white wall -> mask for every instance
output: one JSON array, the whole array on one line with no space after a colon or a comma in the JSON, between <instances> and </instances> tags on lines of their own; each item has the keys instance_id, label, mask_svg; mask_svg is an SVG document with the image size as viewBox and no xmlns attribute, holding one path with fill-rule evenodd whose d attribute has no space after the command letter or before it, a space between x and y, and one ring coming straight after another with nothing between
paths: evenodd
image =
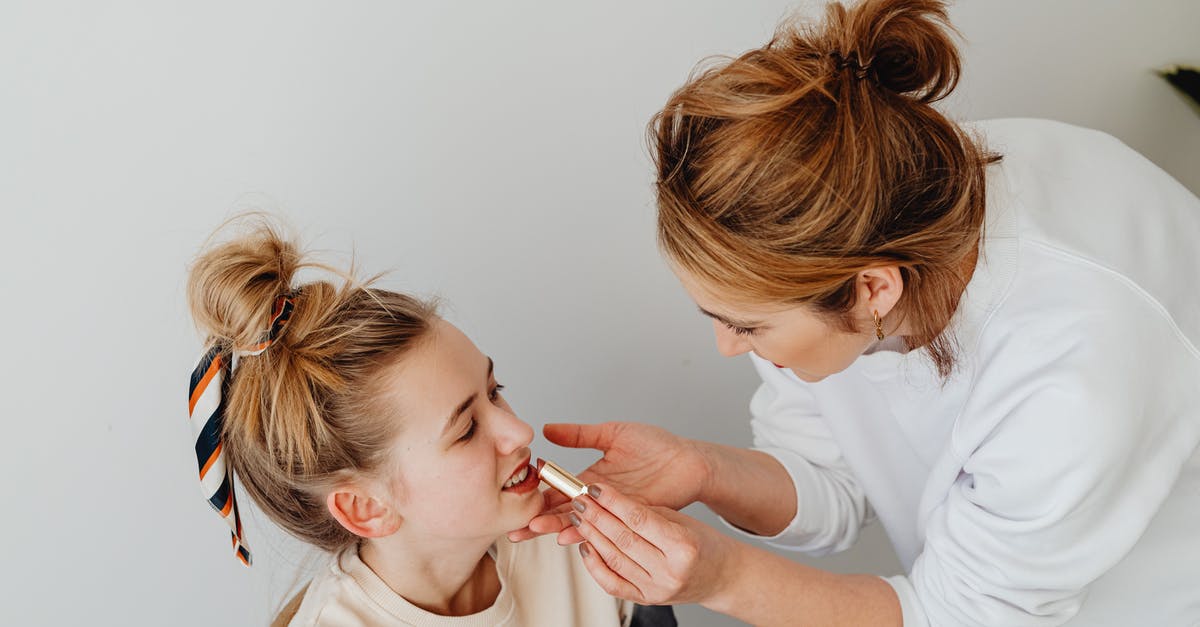
<instances>
[{"instance_id":1,"label":"white wall","mask_svg":"<svg viewBox=\"0 0 1200 627\"><path fill-rule=\"evenodd\" d=\"M0 7L0 295L6 357L0 366L3 422L0 625L169 625L262 624L293 578L294 548L252 518L248 536L258 564L248 572L230 556L226 533L198 492L185 417L185 380L200 345L184 310L184 267L210 229L236 210L255 207L279 210L317 246L356 253L367 269L395 268L388 286L445 296L449 315L495 358L514 405L527 421L628 419L655 422L691 436L747 444L746 401L756 381L747 361L718 358L708 328L660 261L654 246L651 174L642 136L647 119L702 55L740 52L764 41L791 4L783 0L618 2L121 2L3 0ZM1170 61L1200 61L1200 4L1187 0L1150 2L1012 0L962 3L953 13L967 39L968 76L950 108L965 117L1033 114L1108 129L1197 190L1200 185L1200 118L1149 69ZM895 560L877 528L853 552L814 562L840 570L895 572ZM690 606L679 611L686 625L723 625L732 622ZM550 451L540 439L534 450L578 467L590 457Z\"/></svg>"}]
</instances>

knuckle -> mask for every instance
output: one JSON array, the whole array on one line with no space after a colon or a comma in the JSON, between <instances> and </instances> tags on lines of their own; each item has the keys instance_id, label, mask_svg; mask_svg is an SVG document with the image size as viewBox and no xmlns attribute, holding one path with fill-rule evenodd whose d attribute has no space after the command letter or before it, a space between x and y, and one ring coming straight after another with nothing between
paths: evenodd
<instances>
[{"instance_id":1,"label":"knuckle","mask_svg":"<svg viewBox=\"0 0 1200 627\"><path fill-rule=\"evenodd\" d=\"M637 528L643 526L648 519L650 513L645 505L637 505L630 510L628 516L628 523L630 527Z\"/></svg>"},{"instance_id":2,"label":"knuckle","mask_svg":"<svg viewBox=\"0 0 1200 627\"><path fill-rule=\"evenodd\" d=\"M689 567L695 564L699 556L699 553L695 545L691 543L682 543L677 549L676 555L683 566Z\"/></svg>"},{"instance_id":3,"label":"knuckle","mask_svg":"<svg viewBox=\"0 0 1200 627\"><path fill-rule=\"evenodd\" d=\"M630 549L634 543L634 535L629 529L623 529L614 540L614 544L620 549L625 550Z\"/></svg>"},{"instance_id":4,"label":"knuckle","mask_svg":"<svg viewBox=\"0 0 1200 627\"><path fill-rule=\"evenodd\" d=\"M604 561L613 572L620 572L625 566L623 557L617 553L613 552L602 556Z\"/></svg>"}]
</instances>

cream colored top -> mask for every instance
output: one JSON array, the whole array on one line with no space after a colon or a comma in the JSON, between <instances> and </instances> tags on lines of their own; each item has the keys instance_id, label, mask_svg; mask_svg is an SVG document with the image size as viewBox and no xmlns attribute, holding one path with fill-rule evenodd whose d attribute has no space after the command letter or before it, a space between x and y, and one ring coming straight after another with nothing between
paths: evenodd
<instances>
[{"instance_id":1,"label":"cream colored top","mask_svg":"<svg viewBox=\"0 0 1200 627\"><path fill-rule=\"evenodd\" d=\"M517 544L499 538L493 550L502 590L491 607L475 614L455 617L437 615L417 607L389 588L360 558L356 548L347 549L335 557L310 583L299 608L289 624L293 627L323 626L336 627L392 626L405 625L419 627L627 627L632 615L632 603L610 597L590 577L575 547L558 547L553 534Z\"/></svg>"}]
</instances>

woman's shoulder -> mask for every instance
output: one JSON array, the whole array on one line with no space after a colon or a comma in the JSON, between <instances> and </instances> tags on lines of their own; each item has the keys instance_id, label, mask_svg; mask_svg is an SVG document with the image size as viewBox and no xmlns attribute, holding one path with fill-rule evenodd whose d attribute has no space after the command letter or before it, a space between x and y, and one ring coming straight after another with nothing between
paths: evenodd
<instances>
[{"instance_id":1,"label":"woman's shoulder","mask_svg":"<svg viewBox=\"0 0 1200 627\"><path fill-rule=\"evenodd\" d=\"M1189 313L1200 309L1200 291L1177 289L1200 264L1200 247L1195 246L1195 234L1200 232L1200 199L1149 161L1107 134L1048 120L1013 119L978 123L991 148L1004 155L995 176L989 179L988 202L989 220L1001 216L1017 243L1010 312L1024 312L1037 329L1055 325L1054 313L1064 316L1057 322L1070 323L1084 314L1095 324L1130 324L1161 318L1168 329L1185 337L1194 345L1200 342L1200 318ZM1017 306L1024 301L1029 309Z\"/></svg>"},{"instance_id":2,"label":"woman's shoulder","mask_svg":"<svg viewBox=\"0 0 1200 627\"><path fill-rule=\"evenodd\" d=\"M986 148L1005 157L1011 152L1025 158L1030 153L1044 153L1047 157L1077 149L1095 149L1133 152L1118 139L1110 134L1100 130L1051 119L1014 117L963 122L961 126L976 139L982 141Z\"/></svg>"}]
</instances>

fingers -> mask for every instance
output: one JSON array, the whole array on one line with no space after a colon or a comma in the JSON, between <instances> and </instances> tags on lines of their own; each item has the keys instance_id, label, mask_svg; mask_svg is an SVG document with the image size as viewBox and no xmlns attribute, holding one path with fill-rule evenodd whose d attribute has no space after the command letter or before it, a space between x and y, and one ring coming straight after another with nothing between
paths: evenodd
<instances>
[{"instance_id":1,"label":"fingers","mask_svg":"<svg viewBox=\"0 0 1200 627\"><path fill-rule=\"evenodd\" d=\"M532 531L527 527L520 529L511 531L506 534L509 541L515 543L525 541L537 537L539 534Z\"/></svg>"},{"instance_id":2,"label":"fingers","mask_svg":"<svg viewBox=\"0 0 1200 627\"><path fill-rule=\"evenodd\" d=\"M595 550L586 542L578 546L585 566L593 578L606 593L618 598L630 600L637 602L646 603L645 598L637 587L623 578L609 567L607 563L597 555Z\"/></svg>"},{"instance_id":3,"label":"fingers","mask_svg":"<svg viewBox=\"0 0 1200 627\"><path fill-rule=\"evenodd\" d=\"M540 515L531 520L528 526L529 529L539 534L556 533L571 526L567 514L564 510L563 512L551 512Z\"/></svg>"},{"instance_id":4,"label":"fingers","mask_svg":"<svg viewBox=\"0 0 1200 627\"><path fill-rule=\"evenodd\" d=\"M543 426L543 433L547 440L561 446L573 448L589 448L604 450L611 448L618 423L609 422L596 425L571 423L550 423Z\"/></svg>"},{"instance_id":5,"label":"fingers","mask_svg":"<svg viewBox=\"0 0 1200 627\"><path fill-rule=\"evenodd\" d=\"M576 524L579 534L589 543L612 570L639 588L650 580L649 573L659 569L667 557L660 548L649 542L615 515L598 505L596 501L587 496L580 496L573 504L577 515L571 522ZM657 517L656 513L640 505L645 517Z\"/></svg>"},{"instance_id":6,"label":"fingers","mask_svg":"<svg viewBox=\"0 0 1200 627\"><path fill-rule=\"evenodd\" d=\"M569 526L560 532L557 539L557 543L561 546L565 546L573 544L577 544L585 540L578 530L578 529L572 526Z\"/></svg>"},{"instance_id":7,"label":"fingers","mask_svg":"<svg viewBox=\"0 0 1200 627\"><path fill-rule=\"evenodd\" d=\"M654 508L625 496L609 485L603 484L593 484L588 487L588 495L577 498L576 503L591 500L599 504L603 510L612 515L650 545L657 548L667 546L678 537L678 527L673 521L666 518Z\"/></svg>"},{"instance_id":8,"label":"fingers","mask_svg":"<svg viewBox=\"0 0 1200 627\"><path fill-rule=\"evenodd\" d=\"M626 528L622 537L630 548L619 548L612 539L599 530L591 521L582 519L583 514L578 514L575 520L579 522L577 529L585 541L580 547L587 547L594 552L611 572L633 586L641 597L642 588L650 583L651 577L647 568L640 563L637 556L647 554L646 549L636 546L636 542L630 537L631 532ZM589 509L600 509L593 504ZM602 518L606 513L597 517ZM611 520L611 514L607 514Z\"/></svg>"}]
</instances>

